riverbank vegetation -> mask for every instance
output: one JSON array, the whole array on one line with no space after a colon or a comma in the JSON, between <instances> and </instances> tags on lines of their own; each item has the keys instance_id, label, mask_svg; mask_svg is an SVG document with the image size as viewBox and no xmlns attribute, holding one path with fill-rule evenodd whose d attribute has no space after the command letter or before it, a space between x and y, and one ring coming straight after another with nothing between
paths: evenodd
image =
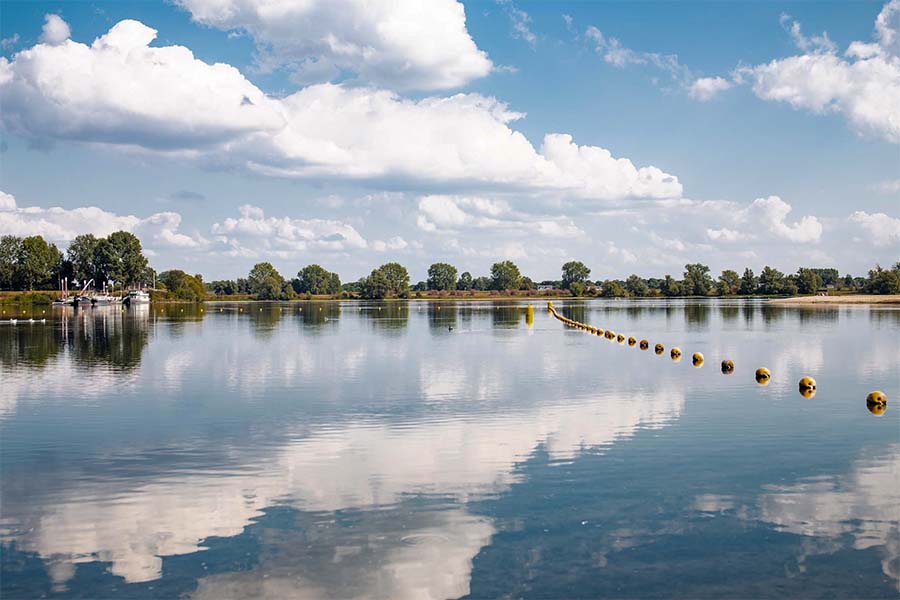
<instances>
[{"instance_id":1,"label":"riverbank vegetation","mask_svg":"<svg viewBox=\"0 0 900 600\"><path fill-rule=\"evenodd\" d=\"M288 280L269 262L256 263L245 278L204 282L203 276L173 269L157 274L144 255L140 240L131 233L119 230L102 239L89 234L74 237L64 255L55 244L47 243L41 236L19 237L8 235L0 237L0 291L21 293L0 293L0 303L50 303L54 295L63 280L73 292L92 279L95 286L116 289L151 288L151 300L199 302L207 299L254 300L280 300L326 298L460 298L595 296L615 298L642 297L775 296L858 294L900 294L900 261L888 269L877 265L864 277L840 274L835 268L801 268L789 275L766 265L758 275L749 267L740 272L727 269L716 276L702 263L687 263L679 279L670 274L646 278L633 274L624 279L590 280L591 268L579 261L569 261L561 266L560 279L536 282L522 273L516 264L509 260L493 263L489 274L475 276L446 262L435 262L427 269L427 279L412 283L407 268L396 262L385 263L357 281L342 283L339 275L317 264L306 265Z\"/></svg>"}]
</instances>

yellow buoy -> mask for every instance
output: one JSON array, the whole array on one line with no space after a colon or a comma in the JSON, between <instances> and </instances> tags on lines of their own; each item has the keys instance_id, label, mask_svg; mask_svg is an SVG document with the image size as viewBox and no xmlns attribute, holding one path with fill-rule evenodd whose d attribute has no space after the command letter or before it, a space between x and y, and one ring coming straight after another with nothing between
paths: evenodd
<instances>
[{"instance_id":1,"label":"yellow buoy","mask_svg":"<svg viewBox=\"0 0 900 600\"><path fill-rule=\"evenodd\" d=\"M657 343L654 348L655 353L658 355L662 355L664 351L664 347L662 343Z\"/></svg>"},{"instance_id":2,"label":"yellow buoy","mask_svg":"<svg viewBox=\"0 0 900 600\"><path fill-rule=\"evenodd\" d=\"M771 375L770 371L766 368L761 367L756 370L755 375L755 379L758 384L763 385L767 385L771 379Z\"/></svg>"},{"instance_id":3,"label":"yellow buoy","mask_svg":"<svg viewBox=\"0 0 900 600\"><path fill-rule=\"evenodd\" d=\"M886 403L867 403L867 407L870 412L874 415L878 416L882 416L886 410Z\"/></svg>"},{"instance_id":4,"label":"yellow buoy","mask_svg":"<svg viewBox=\"0 0 900 600\"><path fill-rule=\"evenodd\" d=\"M879 391L872 391L867 395L866 400L867 404L887 404L887 397L883 392Z\"/></svg>"},{"instance_id":5,"label":"yellow buoy","mask_svg":"<svg viewBox=\"0 0 900 600\"><path fill-rule=\"evenodd\" d=\"M670 356L672 360L676 362L680 361L682 354L681 350L677 347L673 347L670 352Z\"/></svg>"},{"instance_id":6,"label":"yellow buoy","mask_svg":"<svg viewBox=\"0 0 900 600\"><path fill-rule=\"evenodd\" d=\"M634 347L637 343L637 339L632 336L628 338L628 344L630 347Z\"/></svg>"},{"instance_id":7,"label":"yellow buoy","mask_svg":"<svg viewBox=\"0 0 900 600\"><path fill-rule=\"evenodd\" d=\"M806 377L801 378L798 385L799 393L805 398L812 398L816 393L817 389L817 385L815 380L808 376L804 376Z\"/></svg>"},{"instance_id":8,"label":"yellow buoy","mask_svg":"<svg viewBox=\"0 0 900 600\"><path fill-rule=\"evenodd\" d=\"M732 360L726 359L721 362L721 372L724 374L732 374L734 370L734 364Z\"/></svg>"},{"instance_id":9,"label":"yellow buoy","mask_svg":"<svg viewBox=\"0 0 900 600\"><path fill-rule=\"evenodd\" d=\"M644 339L642 339L639 343L639 345L640 349L645 351L649 348L649 344L648 340Z\"/></svg>"},{"instance_id":10,"label":"yellow buoy","mask_svg":"<svg viewBox=\"0 0 900 600\"><path fill-rule=\"evenodd\" d=\"M625 340L626 339L624 335L620 333L616 337L618 343L622 344Z\"/></svg>"},{"instance_id":11,"label":"yellow buoy","mask_svg":"<svg viewBox=\"0 0 900 600\"><path fill-rule=\"evenodd\" d=\"M601 336L605 335L605 330L604 330L601 328L597 328L596 334Z\"/></svg>"},{"instance_id":12,"label":"yellow buoy","mask_svg":"<svg viewBox=\"0 0 900 600\"><path fill-rule=\"evenodd\" d=\"M692 356L692 363L694 367L699 368L703 365L705 359L701 352L695 352Z\"/></svg>"}]
</instances>

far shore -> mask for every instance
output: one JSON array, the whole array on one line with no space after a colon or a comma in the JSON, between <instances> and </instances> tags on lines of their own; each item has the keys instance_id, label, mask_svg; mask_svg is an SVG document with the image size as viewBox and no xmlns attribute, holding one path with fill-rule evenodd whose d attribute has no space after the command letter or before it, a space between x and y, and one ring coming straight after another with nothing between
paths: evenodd
<instances>
[{"instance_id":1,"label":"far shore","mask_svg":"<svg viewBox=\"0 0 900 600\"><path fill-rule=\"evenodd\" d=\"M772 299L767 302L771 304L794 305L829 305L852 304L896 304L900 305L900 294L884 295L873 295L853 294L851 295L817 296L808 296Z\"/></svg>"}]
</instances>

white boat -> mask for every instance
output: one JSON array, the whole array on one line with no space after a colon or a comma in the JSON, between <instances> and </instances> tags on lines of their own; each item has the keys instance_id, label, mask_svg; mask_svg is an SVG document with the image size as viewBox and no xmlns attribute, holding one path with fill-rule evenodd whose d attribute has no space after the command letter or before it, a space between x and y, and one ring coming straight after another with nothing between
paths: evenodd
<instances>
[{"instance_id":1,"label":"white boat","mask_svg":"<svg viewBox=\"0 0 900 600\"><path fill-rule=\"evenodd\" d=\"M99 294L95 294L91 299L91 303L94 305L107 305L114 304L120 302L120 298L104 293Z\"/></svg>"},{"instance_id":2,"label":"white boat","mask_svg":"<svg viewBox=\"0 0 900 600\"><path fill-rule=\"evenodd\" d=\"M124 301L127 305L150 304L150 296L147 292L140 290L133 290L129 292Z\"/></svg>"}]
</instances>

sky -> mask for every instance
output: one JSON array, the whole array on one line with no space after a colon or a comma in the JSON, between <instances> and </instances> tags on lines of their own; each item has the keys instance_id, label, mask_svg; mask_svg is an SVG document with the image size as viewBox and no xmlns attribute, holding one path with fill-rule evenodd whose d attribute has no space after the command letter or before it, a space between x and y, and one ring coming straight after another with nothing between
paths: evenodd
<instances>
[{"instance_id":1,"label":"sky","mask_svg":"<svg viewBox=\"0 0 900 600\"><path fill-rule=\"evenodd\" d=\"M41 235L63 248L77 235L125 229L139 235L155 269L179 268L212 279L244 277L255 262L269 261L287 277L315 262L351 281L392 260L408 266L413 281L425 279L429 264L443 260L478 277L499 260L512 260L534 280L558 278L563 262L581 259L598 279L680 274L687 262L703 262L713 269L832 267L855 274L900 260L900 2L563 2L421 0L173 0L168 2L2 2L0 10L0 234Z\"/></svg>"}]
</instances>

